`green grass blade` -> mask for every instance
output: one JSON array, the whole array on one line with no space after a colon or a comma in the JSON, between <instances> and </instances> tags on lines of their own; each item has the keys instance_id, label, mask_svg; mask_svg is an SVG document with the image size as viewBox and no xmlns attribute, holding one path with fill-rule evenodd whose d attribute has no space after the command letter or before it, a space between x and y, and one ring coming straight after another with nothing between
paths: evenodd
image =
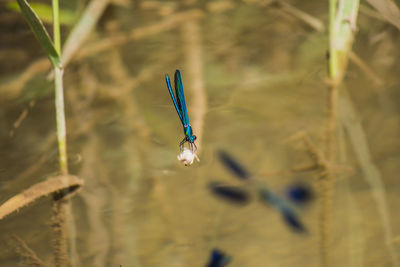
<instances>
[{"instance_id":1,"label":"green grass blade","mask_svg":"<svg viewBox=\"0 0 400 267\"><path fill-rule=\"evenodd\" d=\"M49 23L49 24L53 23L53 13L51 5L40 3L31 3L30 6L38 16L44 24ZM60 11L59 9L60 20L60 24L70 26L72 26L76 20L77 16L76 17L76 12L73 11L68 9L61 9ZM16 0L11 2L8 2L7 7L7 9L21 13L21 11L19 5Z\"/></svg>"},{"instance_id":2,"label":"green grass blade","mask_svg":"<svg viewBox=\"0 0 400 267\"><path fill-rule=\"evenodd\" d=\"M60 58L47 32L39 18L27 2L26 0L17 0L20 7L21 11L28 23L35 36L44 49L51 62L54 66L58 66L60 63Z\"/></svg>"}]
</instances>

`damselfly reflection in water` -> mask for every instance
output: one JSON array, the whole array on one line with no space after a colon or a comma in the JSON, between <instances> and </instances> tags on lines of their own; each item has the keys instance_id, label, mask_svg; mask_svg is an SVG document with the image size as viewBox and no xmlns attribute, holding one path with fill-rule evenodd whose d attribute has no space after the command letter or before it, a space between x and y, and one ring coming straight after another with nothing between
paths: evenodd
<instances>
[{"instance_id":1,"label":"damselfly reflection in water","mask_svg":"<svg viewBox=\"0 0 400 267\"><path fill-rule=\"evenodd\" d=\"M307 232L301 221L293 204L303 204L310 200L312 195L310 189L306 186L302 184L290 185L287 196L291 202L268 189L267 187L258 185L256 188L259 194L260 199L274 208L279 211L285 223L297 232ZM209 186L211 192L215 195L233 203L246 204L250 201L251 197L250 193L244 187L227 185L217 182L212 182ZM248 182L254 179L244 167L232 157L224 151L219 151L219 158L223 165L229 169L235 176L241 180Z\"/></svg>"},{"instance_id":2,"label":"damselfly reflection in water","mask_svg":"<svg viewBox=\"0 0 400 267\"><path fill-rule=\"evenodd\" d=\"M166 74L166 81L169 92L174 105L183 126L185 136L181 142L179 146L181 151L183 151L183 147L186 142L188 142L189 146L192 151L196 151L197 148L194 142L196 140L196 136L193 133L193 131L189 121L189 117L188 112L186 105L183 86L182 82L182 78L179 70L176 70L174 77L175 93L175 97L172 89L170 79L168 74Z\"/></svg>"},{"instance_id":3,"label":"damselfly reflection in water","mask_svg":"<svg viewBox=\"0 0 400 267\"><path fill-rule=\"evenodd\" d=\"M208 263L207 263L206 267L222 267L227 266L230 261L231 261L231 257L227 256L225 253L218 249L213 249Z\"/></svg>"}]
</instances>

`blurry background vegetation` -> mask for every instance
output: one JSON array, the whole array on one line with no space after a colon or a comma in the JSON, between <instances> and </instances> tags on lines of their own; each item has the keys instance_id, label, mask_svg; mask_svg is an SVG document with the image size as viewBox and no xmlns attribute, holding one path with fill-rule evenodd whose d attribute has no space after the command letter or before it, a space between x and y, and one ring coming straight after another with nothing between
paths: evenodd
<instances>
[{"instance_id":1,"label":"blurry background vegetation","mask_svg":"<svg viewBox=\"0 0 400 267\"><path fill-rule=\"evenodd\" d=\"M64 81L70 173L85 179L85 187L73 198L70 222L70 260L74 266L204 266L213 247L218 247L234 257L231 266L320 266L318 222L318 176L313 171L297 173L286 171L311 162L298 134L307 133L320 150L324 150L327 106L327 66L329 6L327 1L271 1L265 0L227 1L180 1L78 0L61 2L62 40L66 40L74 27L81 22L83 30L91 18L99 17L93 30L87 33L78 33L68 40L64 52L79 44L67 60ZM399 13L394 1L361 1L353 52L340 94L345 102L338 101L339 116L337 149L340 165L336 167L329 252L333 266L396 266L396 255L399 249L400 217L396 209L400 204L398 178L400 171L400 142ZM0 3L0 199L1 203L28 187L58 172L52 79L48 60L11 0ZM206 184L213 179L231 181L231 177L217 162L214 151L222 147L234 154L277 191L296 180L310 181L317 192L317 200L302 216L310 232L306 237L289 232L277 213L256 204L241 208L221 203L206 191ZM2 235L0 262L2 266L14 266L23 262L8 241L8 235L19 235L49 267L52 261L52 236L49 228L50 204L49 199L43 199L0 222ZM189 111L196 135L200 135L201 163L185 168L176 159L179 142L184 135L166 89L164 75L176 70L181 69ZM35 1L37 11L44 22L52 22L49 13L50 1ZM364 178L372 173L384 186L385 190ZM346 123L363 127L352 131ZM378 174L369 169L376 165Z\"/></svg>"}]
</instances>

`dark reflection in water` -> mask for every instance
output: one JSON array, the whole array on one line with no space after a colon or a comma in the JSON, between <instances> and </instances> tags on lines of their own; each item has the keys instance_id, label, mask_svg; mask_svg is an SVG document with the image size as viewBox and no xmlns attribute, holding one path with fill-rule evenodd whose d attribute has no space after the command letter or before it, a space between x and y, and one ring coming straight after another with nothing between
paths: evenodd
<instances>
[{"instance_id":1,"label":"dark reflection in water","mask_svg":"<svg viewBox=\"0 0 400 267\"><path fill-rule=\"evenodd\" d=\"M69 228L70 261L75 266L205 266L214 247L233 256L228 266L319 266L319 212L321 195L316 170L297 171L314 164L302 142L296 137L299 132L307 132L319 150L324 151L326 120L326 55L328 32L315 30L280 5L259 1L208 1L195 9L177 2L141 2L136 4L118 2L108 8L91 36L65 70L65 94L68 134L68 151L71 173L85 179L85 186L71 201ZM361 13L354 51L378 76L380 83L351 63L340 95L337 149L339 155L331 216L331 260L337 266L392 266L390 248L398 249L399 217L396 210L400 200L397 175L400 171L398 87L399 55L398 49L399 33L389 25ZM1 7L1 22L0 78L0 199L1 203L32 185L56 174L58 169L52 82L47 80L47 71L40 71L26 80L18 76L43 67L37 62L43 55L20 16ZM207 186L214 180L238 186L218 161L215 151L220 148L228 149L275 192L285 193L286 186L301 181L315 190L314 204L302 211L302 221L307 227L308 235L297 235L287 229L279 213L265 211L253 202L241 207L227 205L211 195ZM9 236L16 235L28 245L42 261L51 266L53 261L50 198L44 198L0 221L1 237L0 266L14 266L22 262L13 246L7 243ZM198 137L200 161L189 167L182 166L177 159L182 130L165 86L164 75L179 68L185 78L185 92L193 129ZM292 5L327 24L328 6L320 1L291 1ZM288 191L289 197L302 198L301 192ZM25 109L26 117L14 126ZM63 39L71 28L63 26ZM389 247L386 236L392 237Z\"/></svg>"}]
</instances>

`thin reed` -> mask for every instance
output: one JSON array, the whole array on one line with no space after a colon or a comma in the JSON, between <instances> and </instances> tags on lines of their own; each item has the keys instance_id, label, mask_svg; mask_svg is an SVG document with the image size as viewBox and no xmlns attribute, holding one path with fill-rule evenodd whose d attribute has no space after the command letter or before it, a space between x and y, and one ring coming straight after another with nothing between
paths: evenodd
<instances>
[{"instance_id":1,"label":"thin reed","mask_svg":"<svg viewBox=\"0 0 400 267\"><path fill-rule=\"evenodd\" d=\"M320 178L320 191L322 196L321 203L321 208L319 216L319 229L320 251L321 266L330 266L330 258L331 222L333 191L335 180L335 175L332 168L336 165L336 142L337 104L338 92L346 72L347 64L354 38L359 4L359 0L351 0L347 1L339 0L329 0L329 61L328 106L327 126L326 139L326 146L325 155L328 167L326 171Z\"/></svg>"}]
</instances>

